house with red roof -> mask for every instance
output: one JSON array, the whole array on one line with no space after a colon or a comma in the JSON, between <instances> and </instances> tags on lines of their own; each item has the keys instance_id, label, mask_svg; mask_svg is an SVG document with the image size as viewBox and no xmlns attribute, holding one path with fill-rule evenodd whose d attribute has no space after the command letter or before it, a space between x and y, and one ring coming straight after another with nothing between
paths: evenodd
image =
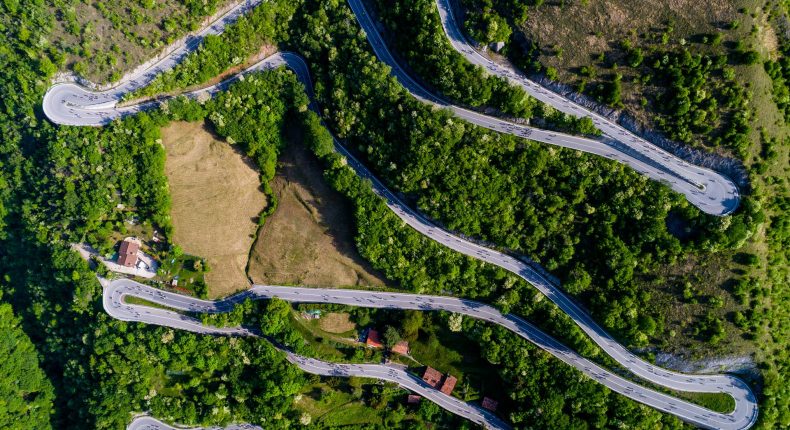
<instances>
[{"instance_id":1,"label":"house with red roof","mask_svg":"<svg viewBox=\"0 0 790 430\"><path fill-rule=\"evenodd\" d=\"M391 348L392 353L396 353L402 355L408 355L409 353L409 345L408 341L402 340L398 342Z\"/></svg>"},{"instance_id":2,"label":"house with red roof","mask_svg":"<svg viewBox=\"0 0 790 430\"><path fill-rule=\"evenodd\" d=\"M438 388L440 383L442 379L442 374L438 371L428 366L425 371L422 379L426 383L433 388Z\"/></svg>"},{"instance_id":3,"label":"house with red roof","mask_svg":"<svg viewBox=\"0 0 790 430\"><path fill-rule=\"evenodd\" d=\"M380 336L377 330L370 328L367 333L366 342L365 342L368 347L375 348L383 348L383 344L381 340Z\"/></svg>"},{"instance_id":4,"label":"house with red roof","mask_svg":"<svg viewBox=\"0 0 790 430\"><path fill-rule=\"evenodd\" d=\"M451 375L448 374L445 378L441 386L440 391L445 394L450 395L452 392L457 382L457 379Z\"/></svg>"},{"instance_id":5,"label":"house with red roof","mask_svg":"<svg viewBox=\"0 0 790 430\"><path fill-rule=\"evenodd\" d=\"M119 265L126 267L135 267L137 263L138 257L138 252L140 248L140 244L138 242L131 240L127 238L121 242L117 261Z\"/></svg>"}]
</instances>

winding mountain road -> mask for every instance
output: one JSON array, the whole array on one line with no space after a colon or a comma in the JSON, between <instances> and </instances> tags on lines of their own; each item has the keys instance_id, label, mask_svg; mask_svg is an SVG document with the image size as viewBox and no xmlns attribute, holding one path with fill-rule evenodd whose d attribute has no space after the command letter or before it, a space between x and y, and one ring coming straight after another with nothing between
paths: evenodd
<instances>
[{"instance_id":1,"label":"winding mountain road","mask_svg":"<svg viewBox=\"0 0 790 430\"><path fill-rule=\"evenodd\" d=\"M487 72L505 79L522 88L534 98L564 113L577 117L589 117L597 127L603 132L604 138L599 141L603 146L588 150L570 147L625 163L638 172L668 185L674 190L682 194L694 205L705 213L722 216L732 212L737 208L740 199L738 189L732 181L720 173L688 163L640 137L614 122L527 78L524 74L508 65L498 64L485 57L467 40L455 15L450 0L436 0L438 11L444 31L454 49L463 55L467 61L481 67ZM558 138L550 143L565 146L562 142L556 142L557 139L567 142L567 138ZM362 0L348 0L353 3Z\"/></svg>"},{"instance_id":2,"label":"winding mountain road","mask_svg":"<svg viewBox=\"0 0 790 430\"><path fill-rule=\"evenodd\" d=\"M757 417L756 399L748 386L736 377L727 375L689 375L661 369L632 354L595 323L588 313L544 275L540 269L513 257L471 242L440 228L405 204L392 193L336 140L336 149L348 159L349 165L359 176L369 179L375 192L385 199L389 208L407 224L422 234L458 252L503 268L523 278L552 300L609 355L621 365L636 375L655 384L679 391L717 393L727 393L735 399L736 408L732 414L719 414L681 400L642 387L610 373L572 352L555 340L514 316L503 316L493 309L480 304L458 308L459 304L446 303L447 309L461 313L472 308L481 310L466 315L500 324L512 330L619 393L705 428L744 429L753 425ZM120 108L116 105L125 92L138 88L181 59L193 46L186 43L183 50L176 49L171 60L164 59L154 64L152 69L124 79L118 87L97 94L72 83L62 83L52 86L44 98L44 112L55 123L75 125L100 125L122 116L155 106L155 102ZM641 168L650 177L671 171L677 180L670 180L693 204L700 195L714 203L698 202L702 210L720 215L734 209L737 204L737 191L731 183L716 173L684 163L648 144L644 151L661 154L656 164L631 155L643 143L636 142L625 153L608 146L606 156ZM392 68L393 73L410 92L422 100L449 108L457 115L474 123L495 130L593 153L602 148L603 142L521 126L452 105L433 95L405 74L392 57L359 0L349 0L351 5L376 54ZM287 66L297 74L314 100L308 67L297 54L280 52L252 66L244 72ZM145 319L153 310L147 308L141 313L136 306L105 308L114 316L153 323ZM581 114L595 115L546 90L533 89L559 108L564 106ZM593 120L609 135L619 135L630 141L632 135L615 124L598 117ZM337 303L352 299L357 305L376 304L380 307L408 308L405 303L361 302L352 297L328 296L327 303ZM157 321L167 321L173 327L197 331L195 323L175 314ZM246 9L236 6L221 20L207 28L217 33ZM216 93L237 79L238 75L217 85L186 94L191 97ZM441 18L449 37L454 40L451 14L447 8ZM706 178L707 187L700 189L687 178L689 171ZM255 335L234 329L213 329L212 334ZM471 411L459 405L442 406L466 417ZM454 46L470 56L477 55L470 46L460 47ZM445 309L422 303L420 309ZM358 298L364 296L364 291L347 292ZM512 80L522 79L528 87L526 78L507 76ZM499 71L502 66L494 65L488 70ZM486 415L474 415L470 419L483 419ZM431 300L462 300L432 297ZM722 191L721 195L708 195L716 190ZM441 11L444 0L438 0ZM121 314L123 309L131 313Z\"/></svg>"},{"instance_id":3,"label":"winding mountain road","mask_svg":"<svg viewBox=\"0 0 790 430\"><path fill-rule=\"evenodd\" d=\"M599 140L538 129L514 123L457 106L427 90L409 76L388 49L361 0L347 0L378 58L390 67L393 75L410 93L421 101L451 110L457 116L476 125L499 132L602 156L625 164L647 177L665 184L686 197L688 201L704 212L719 216L729 214L738 207L739 193L734 183L719 173L688 163L640 138L617 124L529 80L518 71L496 63L484 57L464 38L447 0L436 0L444 30L453 47L472 63L523 88L533 97L571 115L590 117L605 136ZM233 23L244 13L259 4L262 0L251 0L238 4L197 34L184 38L159 60L137 69L125 77L113 88L98 93L71 82L61 82L50 87L43 100L43 111L51 121L66 125L103 125L117 118L157 106L157 100L123 107L117 106L124 95L148 84L160 73L171 69L195 49L206 35L222 33L226 25Z\"/></svg>"},{"instance_id":4,"label":"winding mountain road","mask_svg":"<svg viewBox=\"0 0 790 430\"><path fill-rule=\"evenodd\" d=\"M201 334L231 336L260 336L254 328L240 327L216 327L204 325L198 319L169 310L125 303L122 299L127 296L133 296L178 310L199 313L217 313L229 311L237 304L248 298L261 299L273 297L264 291L256 295L256 289L251 289L221 301L207 301L164 291L126 279L112 281L103 291L103 307L110 316L123 321L140 322L179 329ZM406 389L417 393L448 411L491 429L509 429L510 426L488 411L477 405L467 403L439 391L429 386L420 378L398 367L375 364L346 364L327 362L297 355L287 350L281 349L286 355L289 361L306 372L319 375L343 377L355 376L392 382ZM142 424L153 423L155 419L146 417ZM167 429L171 427L147 427L152 429L160 428ZM146 427L134 427L130 425L129 429Z\"/></svg>"},{"instance_id":5,"label":"winding mountain road","mask_svg":"<svg viewBox=\"0 0 790 430\"><path fill-rule=\"evenodd\" d=\"M479 126L495 131L593 154L624 163L643 175L660 182L686 197L688 201L705 213L721 216L731 213L737 208L740 199L738 189L732 181L719 173L688 163L635 135L621 126L527 79L525 75L507 66L497 64L481 55L464 37L454 17L448 0L436 0L443 28L454 49L460 53L469 61L481 67L486 71L521 87L530 95L562 112L578 117L590 117L595 125L605 134L602 139L593 139L544 130L518 124L460 107L430 92L410 76L398 62L388 48L364 5L363 0L347 0L377 57L391 68L391 72L412 95L424 102L448 109L460 118Z\"/></svg>"},{"instance_id":6,"label":"winding mountain road","mask_svg":"<svg viewBox=\"0 0 790 430\"><path fill-rule=\"evenodd\" d=\"M742 381L734 377L714 375L703 377L702 383L711 388L711 392L726 392L736 399L735 410L729 414L717 413L689 402L646 388L612 373L580 355L531 324L512 314L504 315L491 306L475 301L451 297L371 291L257 285L248 290L220 301L209 301L163 291L125 278L110 283L103 292L103 307L112 317L126 321L135 321L181 329L203 334L224 335L255 336L255 330L242 327L218 328L204 325L197 319L173 311L125 303L124 297L133 296L181 311L212 314L229 312L238 304L248 299L257 300L276 297L290 302L338 304L364 307L429 311L439 310L457 313L502 326L533 343L611 390L700 427L715 429L741 429L749 427L753 421L753 407L748 400L753 394ZM298 356L287 351L289 360L307 372L335 376L359 376L387 380L420 394L450 411L492 428L508 428L506 424L483 409L460 401L427 386L418 378L399 369L381 365L330 363ZM699 382L688 381L681 390L696 391L700 389ZM631 362L625 362L623 366L633 371Z\"/></svg>"}]
</instances>

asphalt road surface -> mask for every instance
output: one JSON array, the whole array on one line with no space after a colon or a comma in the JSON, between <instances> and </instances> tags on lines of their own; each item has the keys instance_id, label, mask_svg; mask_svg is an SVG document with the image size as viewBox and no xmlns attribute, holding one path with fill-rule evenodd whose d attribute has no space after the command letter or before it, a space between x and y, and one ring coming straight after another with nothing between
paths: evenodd
<instances>
[{"instance_id":1,"label":"asphalt road surface","mask_svg":"<svg viewBox=\"0 0 790 430\"><path fill-rule=\"evenodd\" d=\"M647 398L645 392L630 389L614 390L633 399L673 414L702 427L715 428L747 428L753 424L757 416L756 401L748 386L737 378L726 375L688 375L664 370L644 361L632 354L595 323L585 311L532 265L515 258L481 246L457 236L438 227L402 202L392 193L336 140L336 149L346 157L349 165L359 176L369 180L375 192L385 199L389 208L414 229L448 247L472 257L499 266L525 279L551 299L564 311L608 354L631 372L656 384L680 391L705 392L727 392L736 399L736 411L729 415L714 413L676 399L671 400ZM278 53L256 64L254 68L268 68L286 65L294 71L312 96L312 86L307 65L298 55L291 53ZM201 91L212 92L227 84L230 80ZM678 405L687 406L693 409L679 409ZM578 369L585 370L585 365L579 365ZM222 329L217 329L216 334L222 334ZM663 400L665 404L653 403ZM228 334L239 334L232 330ZM612 378L613 384L620 384ZM665 396L656 392L656 396Z\"/></svg>"},{"instance_id":2,"label":"asphalt road surface","mask_svg":"<svg viewBox=\"0 0 790 430\"><path fill-rule=\"evenodd\" d=\"M529 80L517 71L495 63L479 54L465 39L456 22L446 0L436 0L444 29L453 47L471 62L522 87L533 97L562 111L577 116L589 116L605 136L599 139L593 139L533 128L486 115L457 106L428 91L409 76L397 62L388 49L360 0L348 0L376 55L391 68L393 74L408 91L422 101L448 109L464 120L495 131L602 156L628 165L638 172L664 184L685 196L687 200L704 212L715 215L725 215L735 210L739 202L739 193L734 183L719 173L687 163L628 131L617 124ZM153 101L122 107L117 106L123 96L150 83L158 74L171 69L196 48L206 35L221 33L227 25L235 21L244 13L259 4L262 0L251 0L238 3L216 21L195 34L179 41L158 61L150 62L123 78L118 85L106 91L94 92L72 82L61 82L50 87L43 100L43 111L52 122L68 125L103 125L116 118L156 106L159 102Z\"/></svg>"},{"instance_id":3,"label":"asphalt road surface","mask_svg":"<svg viewBox=\"0 0 790 430\"><path fill-rule=\"evenodd\" d=\"M168 310L127 303L123 302L123 297L132 296L180 310L198 313L216 313L229 311L236 304L247 298L267 298L266 294L255 295L254 290L250 290L222 301L212 302L167 292L126 279L112 281L105 289L103 295L103 305L106 312L114 318L125 321L146 323L194 332L199 334L233 336L259 336L255 328L237 327L215 327L204 325L198 319ZM327 362L297 355L284 349L287 359L305 372L327 376L345 377L354 376L389 381L420 395L450 412L458 415L491 429L509 429L510 426L488 411L477 405L467 403L439 391L429 386L418 377L398 367L375 364L344 364ZM171 429L152 418L147 417L132 421L128 429ZM249 427L235 427L240 429Z\"/></svg>"},{"instance_id":4,"label":"asphalt road surface","mask_svg":"<svg viewBox=\"0 0 790 430\"><path fill-rule=\"evenodd\" d=\"M687 375L658 368L632 354L595 323L589 315L550 280L541 269L518 259L478 245L439 228L399 200L336 140L336 149L347 157L349 164L361 177L369 179L375 191L385 199L389 207L405 222L417 231L456 251L503 268L525 279L552 300L578 324L607 354L636 375L657 384L674 390L698 392L723 392L731 394L737 400L734 414L716 414L668 396L672 403L655 393L656 397L646 397L649 391L617 390L618 380L612 389L636 400L673 414L699 426L713 428L749 428L757 418L756 400L747 385L737 378L726 375ZM77 125L101 125L125 114L134 113L155 103L122 108L115 107L123 92L138 88L139 81L133 78L124 78L120 87L104 93L93 93L74 84L59 84L51 87L44 99L44 111L53 122ZM542 141L561 139L581 139L584 144L595 145L597 141L522 127L450 105L426 91L399 69L358 0L350 0L351 4L374 49L382 60L395 66L392 71L415 96L432 103L444 104L457 113L461 112L472 121L488 121L489 128L504 127L504 131L534 139L536 133L541 133ZM307 66L299 55L280 52L254 65L244 72L287 65L297 74L312 96L312 87ZM206 28L213 32L219 32L226 23L234 20L255 2L249 2L231 9L219 22ZM187 94L192 97L213 93L223 89L238 76L214 86ZM173 67L166 58L157 63L154 70L140 76L149 81L166 66ZM176 49L179 61L193 46L186 42L184 46L185 51ZM447 25L449 16L446 12L442 17L446 29L454 28ZM548 98L561 105L568 102L553 96ZM697 170L696 166L680 165L685 168ZM715 188L707 186L706 193ZM684 409L679 409L677 405L684 405ZM578 369L585 371L583 364Z\"/></svg>"},{"instance_id":5,"label":"asphalt road surface","mask_svg":"<svg viewBox=\"0 0 790 430\"><path fill-rule=\"evenodd\" d=\"M221 34L227 25L232 24L249 11L260 4L264 0L245 0L235 3L200 30L181 39L169 46L167 50L156 58L147 62L121 78L113 87L103 91L94 91L69 81L57 83L50 87L44 97L42 105L44 113L51 121L59 124L80 126L87 125L103 125L121 116L137 113L142 110L156 106L157 102L149 102L122 108L117 107L123 96L131 92L146 86L159 74L171 69L198 47L206 36Z\"/></svg>"},{"instance_id":6,"label":"asphalt road surface","mask_svg":"<svg viewBox=\"0 0 790 430\"><path fill-rule=\"evenodd\" d=\"M733 182L719 173L686 162L635 135L619 125L528 79L521 73L507 66L497 64L480 54L465 38L460 30L447 0L436 0L443 27L451 45L469 61L481 67L486 71L521 87L530 95L562 112L578 117L589 116L605 136L600 139L586 138L524 126L457 106L430 92L409 76L391 53L378 32L375 23L367 12L362 0L348 0L351 7L371 46L379 59L391 67L392 73L402 85L420 100L449 109L457 116L476 125L496 131L594 154L626 164L643 175L665 184L686 197L688 201L704 212L719 216L729 214L737 208L740 199L737 188Z\"/></svg>"},{"instance_id":7,"label":"asphalt road surface","mask_svg":"<svg viewBox=\"0 0 790 430\"><path fill-rule=\"evenodd\" d=\"M182 426L174 427L166 424L150 416L138 416L127 426L127 430L208 430L263 430L261 427L250 424L232 424L226 427L192 427L186 428Z\"/></svg>"},{"instance_id":8,"label":"asphalt road surface","mask_svg":"<svg viewBox=\"0 0 790 430\"><path fill-rule=\"evenodd\" d=\"M451 297L355 290L272 286L257 285L248 290L220 301L209 301L163 291L126 279L112 281L104 290L103 305L108 314L120 320L141 322L187 330L201 334L255 336L254 330L241 327L218 328L203 325L197 319L171 311L126 303L123 297L134 296L177 310L195 313L225 313L247 299L257 300L275 297L291 302L340 304L365 307L430 311L441 310L460 314L499 325L532 342L564 362L574 367L592 379L616 392L659 410L676 416L699 427L717 429L743 429L752 425L754 418L753 396L747 385L736 378L716 375L702 377L704 385L690 382L683 389L687 391L722 392L732 395L736 400L735 410L729 414L717 413L689 402L646 388L612 373L583 357L529 323L512 314L504 315L491 306L475 301ZM298 356L287 351L289 360L310 373L338 376L361 376L391 381L420 394L449 411L494 428L504 428L508 426L486 411L445 395L427 386L418 377L388 366L361 364L335 364ZM629 362L621 363L630 369Z\"/></svg>"}]
</instances>

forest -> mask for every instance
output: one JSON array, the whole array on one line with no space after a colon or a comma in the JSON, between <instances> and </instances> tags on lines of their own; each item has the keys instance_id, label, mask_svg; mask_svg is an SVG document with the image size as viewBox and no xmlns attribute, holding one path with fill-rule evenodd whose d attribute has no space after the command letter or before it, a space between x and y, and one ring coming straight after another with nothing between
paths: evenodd
<instances>
[{"instance_id":1,"label":"forest","mask_svg":"<svg viewBox=\"0 0 790 430\"><path fill-rule=\"evenodd\" d=\"M265 75L221 96L222 104L168 103L167 110L125 119L102 129L55 127L44 119L39 107L49 77L57 70L57 47L38 45L51 26L47 13L36 3L22 7L8 1L0 5L2 69L16 71L0 76L0 178L0 269L3 301L11 304L54 390L52 427L123 428L132 411L151 410L164 419L195 423L220 423L278 417L285 423L300 418L288 401L309 379L264 342L206 337L111 320L101 309L100 288L86 264L67 248L71 241L98 239L132 216L166 227L168 204L161 149L157 149L158 127L171 119L208 120L220 134L242 145L266 175L274 169L279 141L269 124L277 123L291 106L303 107L306 100L289 73ZM740 247L766 220L759 198L749 196L736 216L719 219L702 215L679 196L618 164L586 155L479 130L411 99L373 56L348 7L338 2L282 5L276 2L257 9L266 16L293 15L284 29L264 33L308 58L326 123L392 188L402 193L417 207L451 229L534 258L563 279L568 291L587 304L595 317L631 346L658 344L663 336L661 310L650 306L650 293L637 285L636 278L686 255ZM560 333L568 327L566 343L583 349L586 342L561 315L554 315L533 289L502 272L443 250L403 227L359 179L329 151L331 141L316 117L308 115L303 126L313 129L315 153L327 161L327 179L355 203L358 247L364 257L407 290L448 292L489 301L504 309L542 320ZM508 344L482 328L470 328L492 361L503 364L501 371L513 382L507 388L522 409L512 420L528 424L541 409L557 423L596 423L600 426L675 427L677 422L588 382L582 383L572 371L528 345ZM771 293L778 302L767 312L744 312L743 328L760 336L769 323L776 324L769 347L780 357L787 335L778 324L787 314L786 290L777 283L745 286L743 295L750 309ZM250 38L270 18L261 18L260 24L243 24L204 46L183 70L224 70L260 47L224 42ZM788 424L785 362L765 362L761 410L763 429ZM786 276L788 230L786 216L771 216L769 230L777 281ZM178 67L158 91L201 83ZM680 223L686 232L681 239L666 229L669 218ZM770 205L787 210L787 197L776 197ZM590 411L587 398L603 399L599 410ZM233 56L225 55L226 46L238 47ZM41 389L42 404L47 405L46 387ZM559 396L564 389L574 397Z\"/></svg>"},{"instance_id":2,"label":"forest","mask_svg":"<svg viewBox=\"0 0 790 430\"><path fill-rule=\"evenodd\" d=\"M742 39L737 43L723 42L726 30L713 33L700 33L688 38L676 36L675 23L671 21L656 24L653 32L637 34L634 29L626 28L628 35L588 60L587 64L572 69L574 89L611 108L624 109L624 84L628 85L641 107L659 116L653 124L673 140L708 149L723 148L742 159L747 157L750 144L751 122L750 94L735 76L734 66L755 64L760 61L759 54ZM531 11L541 7L544 2L529 0L463 0L466 17L465 27L473 39L485 44L501 40L507 42L506 55L523 69L557 80L557 68L541 63L540 55L563 59L563 50L554 46L541 46L534 40L526 40L519 29Z\"/></svg>"},{"instance_id":3,"label":"forest","mask_svg":"<svg viewBox=\"0 0 790 430\"><path fill-rule=\"evenodd\" d=\"M53 388L43 371L39 367L39 362L35 347L20 326L20 321L13 313L11 305L4 303L0 305L0 351L4 359L0 368L0 398L2 402L0 409L0 421L4 426L13 423L21 428L50 429L50 416L52 412Z\"/></svg>"},{"instance_id":4,"label":"forest","mask_svg":"<svg viewBox=\"0 0 790 430\"><path fill-rule=\"evenodd\" d=\"M479 108L493 108L508 116L530 120L541 127L571 133L587 135L601 135L589 118L577 118L558 111L530 97L522 88L512 84L502 78L486 75L481 68L471 64L451 47L445 36L437 13L434 0L421 0L405 3L388 0L376 0L375 4L378 17L386 27L385 37L390 45L406 62L417 77L435 89L438 93L449 97L455 102Z\"/></svg>"},{"instance_id":5,"label":"forest","mask_svg":"<svg viewBox=\"0 0 790 430\"><path fill-rule=\"evenodd\" d=\"M722 219L705 216L662 186L644 179L622 165L592 156L515 139L510 136L487 132L457 121L447 112L428 110L401 91L393 94L388 78L371 66L371 60L364 53L340 50L315 52L303 48L311 45L305 42L301 51L315 66L316 82L326 82L316 87L325 115L334 131L349 142L390 187L406 195L418 208L448 228L533 258L571 285L568 290L584 300L603 324L634 344L645 345L661 329L661 314L650 310L648 294L637 287L635 277L694 250L738 248L763 221L759 205L746 199L739 214ZM396 265L400 257L379 242L367 254L372 261L380 258ZM679 219L690 233L682 241L668 231L665 223L670 216ZM400 105L407 114L383 106ZM326 71L323 66L326 56L333 59ZM419 288L421 276L409 282ZM609 256L603 265L599 255Z\"/></svg>"}]
</instances>

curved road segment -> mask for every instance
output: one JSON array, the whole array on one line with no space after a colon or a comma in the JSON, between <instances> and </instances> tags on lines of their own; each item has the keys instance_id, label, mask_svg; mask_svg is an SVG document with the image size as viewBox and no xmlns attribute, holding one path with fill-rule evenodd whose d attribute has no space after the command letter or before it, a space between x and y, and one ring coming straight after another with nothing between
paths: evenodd
<instances>
[{"instance_id":1,"label":"curved road segment","mask_svg":"<svg viewBox=\"0 0 790 430\"><path fill-rule=\"evenodd\" d=\"M450 248L469 256L501 267L523 278L551 299L565 312L610 356L637 376L673 390L697 392L727 392L736 399L736 412L729 415L715 414L706 410L707 415L688 414L668 404L665 410L700 426L714 428L748 428L757 418L756 400L746 384L734 377L725 375L705 376L686 375L658 368L632 354L595 323L585 311L547 278L539 268L515 258L470 242L441 229L399 200L336 140L336 149L348 158L350 166L362 177L370 180L375 191L385 199L389 207L405 222L417 231ZM149 81L167 65L172 66L167 57L152 66L156 70L125 78L118 88L102 93L93 93L74 84L57 84L50 88L44 99L44 111L53 122L76 125L102 125L120 116L130 114L154 105L156 102L121 108L115 106L124 92L142 86L140 79ZM581 139L585 145L601 145L601 142L520 126L450 105L423 89L398 68L393 67L393 72L416 97L451 108L455 113L464 112L471 121L490 128L554 144L563 144L556 139ZM298 54L282 53L272 56L250 67L246 72L287 65L296 73L311 94L312 87L307 66ZM357 0L349 0L375 51L383 61L397 65L373 26L372 22ZM250 2L231 9L223 18L200 33L220 32L225 24L234 20L247 8L258 3ZM216 85L186 94L191 97L216 93L242 74ZM558 96L546 93L553 105L571 103ZM180 60L191 47L188 43L181 49L174 50ZM614 390L646 404L645 399L624 391ZM737 205L737 190L722 199L721 204L734 198ZM452 32L448 13L443 13L442 21ZM700 169L694 166L680 165L685 168ZM692 201L695 191L686 197ZM704 189L708 192L715 187L708 186Z\"/></svg>"},{"instance_id":2,"label":"curved road segment","mask_svg":"<svg viewBox=\"0 0 790 430\"><path fill-rule=\"evenodd\" d=\"M127 426L127 430L263 430L261 427L250 424L232 424L225 427L191 427L189 428L181 426L175 427L168 425L152 417L143 415L137 417Z\"/></svg>"},{"instance_id":3,"label":"curved road segment","mask_svg":"<svg viewBox=\"0 0 790 430\"><path fill-rule=\"evenodd\" d=\"M44 97L42 106L45 114L51 121L59 124L80 126L91 125L103 125L121 116L133 114L145 109L157 106L158 102L148 102L123 108L117 107L123 96L148 85L160 74L173 68L200 46L204 38L209 35L220 35L227 25L232 24L249 11L263 2L262 0L239 1L202 29L172 44L167 51L156 59L148 62L127 74L111 88L103 91L93 91L77 84L70 82L57 83L49 88Z\"/></svg>"},{"instance_id":4,"label":"curved road segment","mask_svg":"<svg viewBox=\"0 0 790 430\"><path fill-rule=\"evenodd\" d=\"M453 47L471 62L482 67L487 71L522 87L533 97L571 115L590 117L605 136L601 139L592 139L528 127L459 107L431 93L410 77L393 57L360 0L348 0L377 57L391 67L392 73L409 92L421 101L451 110L457 116L476 125L500 132L602 156L625 164L647 177L665 184L686 197L688 201L706 213L720 216L728 214L737 208L739 201L738 189L731 180L713 171L687 163L637 136L615 123L529 80L514 69L499 65L481 55L467 42L459 28L447 0L436 0L443 27ZM116 106L124 95L148 84L160 73L172 68L197 47L207 34L218 34L245 12L258 5L263 0L251 0L239 3L214 22L193 36L183 39L163 58L127 75L112 89L101 92L95 92L73 83L65 82L53 85L45 95L42 107L47 117L54 122L66 125L103 125L116 118L156 106L159 102L151 101L125 107Z\"/></svg>"},{"instance_id":5,"label":"curved road segment","mask_svg":"<svg viewBox=\"0 0 790 430\"><path fill-rule=\"evenodd\" d=\"M602 148L597 148L593 151L587 151L627 164L639 172L655 180L668 184L674 190L686 196L690 203L707 213L721 216L732 212L737 208L740 199L737 187L732 181L717 172L688 163L656 146L614 122L528 79L524 74L509 66L498 64L485 57L466 39L456 18L450 0L436 0L439 13L444 31L454 49L461 54L470 62L481 67L487 72L505 79L522 88L534 98L557 109L562 112L577 117L589 117L603 133L604 137L600 142L609 150L602 153ZM356 3L362 0L348 0ZM612 154L613 150L622 154Z\"/></svg>"},{"instance_id":6,"label":"curved road segment","mask_svg":"<svg viewBox=\"0 0 790 430\"><path fill-rule=\"evenodd\" d=\"M167 292L126 279L112 281L105 289L103 295L103 306L107 313L114 318L125 321L146 323L190 331L201 334L232 336L259 336L255 329L242 327L215 327L204 325L198 319L168 310L124 303L123 296L133 296L178 310L200 313L216 313L229 311L237 304L248 298L270 298L265 294L255 295L254 290L249 290L222 301L212 302ZM297 355L287 350L283 350L290 362L306 372L326 376L346 377L353 376L383 380L395 383L406 389L417 393L450 412L468 419L487 428L509 430L510 426L488 411L478 406L466 403L429 386L420 378L398 367L375 364L344 364L327 362ZM127 428L171 429L168 427L134 427L135 421ZM147 416L141 424L159 422Z\"/></svg>"},{"instance_id":7,"label":"curved road segment","mask_svg":"<svg viewBox=\"0 0 790 430\"><path fill-rule=\"evenodd\" d=\"M451 297L355 290L272 286L257 285L248 290L220 301L209 301L164 291L126 279L112 281L103 293L103 305L108 314L120 320L145 322L205 334L255 336L254 330L241 327L217 328L203 325L195 318L167 310L125 303L124 297L133 296L181 311L210 314L229 312L238 304L248 299L257 300L276 297L290 302L339 304L363 307L453 312L502 326L526 339L610 389L654 408L677 416L690 423L704 428L719 429L742 429L752 425L752 404L747 400L752 394L746 385L736 378L725 376L711 376L706 379L718 391L728 393L736 398L736 409L730 414L716 413L695 404L646 388L612 373L578 354L531 324L512 314L504 315L491 306L475 301ZM307 372L335 376L358 376L388 380L420 394L450 411L492 428L507 428L506 424L480 408L462 402L427 386L417 377L400 370L380 365L357 365L328 363L295 355L286 351L289 360Z\"/></svg>"}]
</instances>

